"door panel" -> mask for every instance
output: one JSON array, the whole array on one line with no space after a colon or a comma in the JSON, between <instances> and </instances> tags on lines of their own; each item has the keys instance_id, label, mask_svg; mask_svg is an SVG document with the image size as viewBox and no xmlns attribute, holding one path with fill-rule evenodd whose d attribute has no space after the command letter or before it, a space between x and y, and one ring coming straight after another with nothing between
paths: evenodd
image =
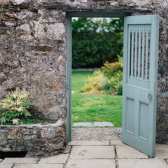
<instances>
[{"instance_id":1,"label":"door panel","mask_svg":"<svg viewBox=\"0 0 168 168\"><path fill-rule=\"evenodd\" d=\"M139 121L140 119L139 124L139 137L143 139L144 141L148 140L148 131L146 130L150 129L148 127L148 118L150 117L149 112L149 108L148 104L144 102L140 102L139 107Z\"/></svg>"},{"instance_id":2,"label":"door panel","mask_svg":"<svg viewBox=\"0 0 168 168\"><path fill-rule=\"evenodd\" d=\"M125 18L124 39L124 93L123 91L124 101L123 121L122 130L122 136L123 142L139 150L152 157L154 156L155 152L154 148L155 146L156 119L156 107L157 99L156 101L157 87L157 77L158 51L159 29L159 20L158 16L148 15L143 16L130 16Z\"/></svg>"},{"instance_id":3,"label":"door panel","mask_svg":"<svg viewBox=\"0 0 168 168\"><path fill-rule=\"evenodd\" d=\"M135 103L134 99L128 98L126 100L127 107L126 105L127 110L126 108L127 114L126 112L126 117L127 123L126 121L126 126L127 132L128 130L130 134L134 134L135 132L135 124L134 120L131 119L136 117L134 116L135 112L134 114L135 107L134 109Z\"/></svg>"}]
</instances>

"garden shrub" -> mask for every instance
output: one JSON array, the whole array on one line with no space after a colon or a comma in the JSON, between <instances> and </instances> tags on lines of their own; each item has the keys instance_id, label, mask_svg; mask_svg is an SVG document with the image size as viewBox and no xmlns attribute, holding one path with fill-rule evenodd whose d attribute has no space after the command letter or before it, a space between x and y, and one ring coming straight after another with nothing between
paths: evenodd
<instances>
[{"instance_id":1,"label":"garden shrub","mask_svg":"<svg viewBox=\"0 0 168 168\"><path fill-rule=\"evenodd\" d=\"M121 59L119 59L119 61L111 63L107 62L103 65L105 66L102 66L101 70L104 74L106 76L109 78L110 78L115 75L115 73L121 72L123 69L123 64Z\"/></svg>"},{"instance_id":2,"label":"garden shrub","mask_svg":"<svg viewBox=\"0 0 168 168\"><path fill-rule=\"evenodd\" d=\"M16 91L13 91L8 94L5 98L0 101L0 123L3 124L15 124L15 121L17 124L17 120L22 120L28 117L31 117L32 115L29 110L31 109L32 105L31 101L29 99L29 93L26 91L21 91L20 89L16 89Z\"/></svg>"},{"instance_id":3,"label":"garden shrub","mask_svg":"<svg viewBox=\"0 0 168 168\"><path fill-rule=\"evenodd\" d=\"M88 77L87 82L84 86L81 91L84 92L88 93L89 94L98 94L103 91L103 88L105 88L107 84L108 80L107 82L107 79L100 70L98 70L94 72L92 76Z\"/></svg>"},{"instance_id":4,"label":"garden shrub","mask_svg":"<svg viewBox=\"0 0 168 168\"><path fill-rule=\"evenodd\" d=\"M119 59L119 61L111 63L107 62L100 68L100 70L95 71L93 76L89 77L86 83L82 89L82 92L89 93L87 94L93 93L97 94L104 93L116 95L122 95L122 87L123 69L123 64L121 59Z\"/></svg>"},{"instance_id":5,"label":"garden shrub","mask_svg":"<svg viewBox=\"0 0 168 168\"><path fill-rule=\"evenodd\" d=\"M118 61L116 62L111 63L107 62L104 65L101 69L101 70L103 73L108 79L108 84L105 89L107 93L108 92L116 95L122 95L122 87L123 71L123 62L121 58L122 57L118 57Z\"/></svg>"},{"instance_id":6,"label":"garden shrub","mask_svg":"<svg viewBox=\"0 0 168 168\"><path fill-rule=\"evenodd\" d=\"M120 71L115 73L110 77L108 78L108 82L105 88L104 87L105 92L110 94L117 95L122 95L122 89L121 91L122 83L122 78L123 74L122 76L122 71Z\"/></svg>"}]
</instances>

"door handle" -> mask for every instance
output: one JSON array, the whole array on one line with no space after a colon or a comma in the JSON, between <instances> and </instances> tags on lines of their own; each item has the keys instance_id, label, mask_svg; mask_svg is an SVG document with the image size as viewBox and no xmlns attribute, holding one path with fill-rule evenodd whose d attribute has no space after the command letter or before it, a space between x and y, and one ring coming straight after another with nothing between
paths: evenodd
<instances>
[{"instance_id":1,"label":"door handle","mask_svg":"<svg viewBox=\"0 0 168 168\"><path fill-rule=\"evenodd\" d=\"M147 95L149 101L153 100L152 99L152 94L150 93L148 93L148 97Z\"/></svg>"}]
</instances>

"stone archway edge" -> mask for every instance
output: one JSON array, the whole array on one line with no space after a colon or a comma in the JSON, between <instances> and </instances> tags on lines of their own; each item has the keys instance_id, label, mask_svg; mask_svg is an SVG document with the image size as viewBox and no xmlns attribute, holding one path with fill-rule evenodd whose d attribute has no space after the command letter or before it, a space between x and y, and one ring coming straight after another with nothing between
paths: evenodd
<instances>
[{"instance_id":1,"label":"stone archway edge","mask_svg":"<svg viewBox=\"0 0 168 168\"><path fill-rule=\"evenodd\" d=\"M123 9L135 8L145 10L145 9L147 10L157 7L155 6L160 4L160 1L158 0L143 0L145 1L137 0L117 0L119 1L113 0L109 0L111 1L105 0L100 0L102 1L96 0L74 0L76 1L70 0L50 0L52 1L46 0L0 0L0 5L7 5L11 4L16 6L20 6L25 5L23 6L30 5L32 6L30 7L37 7L37 8L42 6L48 8L60 8L60 7L65 10L66 9L71 8L69 9L73 9L73 8L77 10L81 8L86 9L94 9L100 8L100 9L108 7L112 8L116 8L116 7L120 9L120 8Z\"/></svg>"}]
</instances>

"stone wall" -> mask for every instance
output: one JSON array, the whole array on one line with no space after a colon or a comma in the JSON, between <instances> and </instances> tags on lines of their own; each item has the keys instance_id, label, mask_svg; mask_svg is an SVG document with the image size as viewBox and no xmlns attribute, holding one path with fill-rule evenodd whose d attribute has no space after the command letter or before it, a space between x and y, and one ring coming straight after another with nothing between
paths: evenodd
<instances>
[{"instance_id":1,"label":"stone wall","mask_svg":"<svg viewBox=\"0 0 168 168\"><path fill-rule=\"evenodd\" d=\"M67 40L66 27L67 27L66 16L67 12L84 11L102 11L107 12L112 10L121 13L133 14L142 13L159 13L161 17L161 27L159 67L159 83L158 96L159 98L157 132L159 142L168 142L168 136L166 137L168 129L167 118L168 120L168 111L167 109L168 99L164 94L168 87L167 80L168 57L167 56L167 38L168 30L167 22L166 0L86 0L0 0L0 80L0 98L4 97L9 91L13 90L17 87L26 89L30 92L32 101L38 112L42 115L51 120L56 121L59 119L66 120L67 110L67 98L68 94L67 77L66 75L68 60L66 56L66 44Z\"/></svg>"},{"instance_id":2,"label":"stone wall","mask_svg":"<svg viewBox=\"0 0 168 168\"><path fill-rule=\"evenodd\" d=\"M65 72L66 63L65 52L65 12L57 10L48 10L41 8L37 8L35 4L31 3L25 4L30 1L18 1L18 0L2 7L0 30L0 78L0 97L2 98L9 91L13 90L17 87L24 88L30 92L33 103L37 110L43 114L47 118L55 121L60 118L65 118L66 110L66 101Z\"/></svg>"},{"instance_id":3,"label":"stone wall","mask_svg":"<svg viewBox=\"0 0 168 168\"><path fill-rule=\"evenodd\" d=\"M30 125L10 126L0 126L0 151L7 152L20 152L22 151L27 152L27 156L48 156L52 155L57 154L65 149L65 143L66 145L65 138L65 129L64 125L62 121L58 121L56 124L40 125L42 124Z\"/></svg>"},{"instance_id":4,"label":"stone wall","mask_svg":"<svg viewBox=\"0 0 168 168\"><path fill-rule=\"evenodd\" d=\"M48 10L39 6L31 1L15 0L8 3L5 2L0 8L0 88L0 98L3 98L8 92L17 88L25 89L30 92L32 101L35 109L38 113L56 124L30 126L18 126L0 127L0 151L28 151L28 155L52 155L60 151L65 147L66 140L65 131L66 99L66 85L65 81L66 75L65 70L66 66L65 47L65 12L58 10ZM61 126L57 124L57 120L62 119L63 122Z\"/></svg>"},{"instance_id":5,"label":"stone wall","mask_svg":"<svg viewBox=\"0 0 168 168\"><path fill-rule=\"evenodd\" d=\"M159 143L163 143L168 144L168 0L162 0L160 4L159 8L156 9L156 13L160 15L160 47L159 60L158 79L158 100L157 119L157 142Z\"/></svg>"}]
</instances>

